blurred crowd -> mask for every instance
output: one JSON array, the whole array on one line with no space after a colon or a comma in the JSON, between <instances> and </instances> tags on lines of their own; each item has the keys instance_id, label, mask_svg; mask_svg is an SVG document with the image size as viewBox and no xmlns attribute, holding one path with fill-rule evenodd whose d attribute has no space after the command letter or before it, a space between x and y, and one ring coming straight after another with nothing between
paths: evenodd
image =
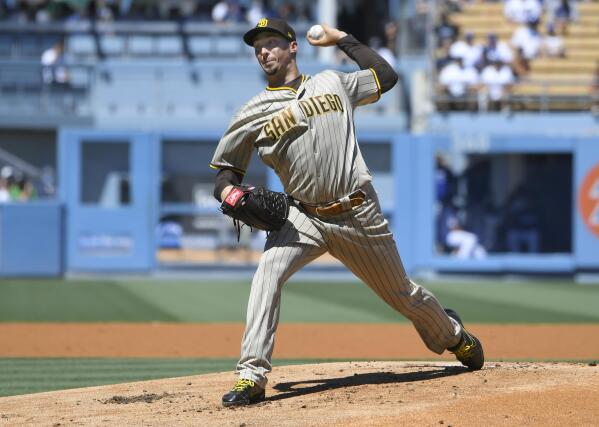
<instances>
[{"instance_id":1,"label":"blurred crowd","mask_svg":"<svg viewBox=\"0 0 599 427\"><path fill-rule=\"evenodd\" d=\"M465 0L445 0L435 30L439 53L436 59L438 81L449 101L443 107L454 110L479 109L499 110L507 106L506 101L513 84L526 77L530 70L530 62L540 57L566 57L566 52L563 36L568 34L568 25L578 19L576 4L569 0L505 0L503 7L503 13L506 21L518 25L509 41L503 41L491 29L484 40L477 40L474 33L453 23L451 19L451 14L462 9L469 2Z\"/></svg>"},{"instance_id":2,"label":"blurred crowd","mask_svg":"<svg viewBox=\"0 0 599 427\"><path fill-rule=\"evenodd\" d=\"M105 21L123 20L128 21L154 21L158 20L214 22L257 22L260 18L278 16L293 22L309 21L313 19L314 2L309 0L302 1L266 0L0 0L0 20L8 20L20 22L36 22L40 23L84 20Z\"/></svg>"}]
</instances>

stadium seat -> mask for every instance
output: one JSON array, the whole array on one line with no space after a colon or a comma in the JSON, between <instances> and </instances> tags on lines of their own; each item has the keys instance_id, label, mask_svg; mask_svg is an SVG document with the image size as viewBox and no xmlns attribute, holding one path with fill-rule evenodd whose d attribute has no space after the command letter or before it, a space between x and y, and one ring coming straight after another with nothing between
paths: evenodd
<instances>
[{"instance_id":1,"label":"stadium seat","mask_svg":"<svg viewBox=\"0 0 599 427\"><path fill-rule=\"evenodd\" d=\"M89 71L85 68L79 67L71 67L69 70L69 81L71 86L76 89L85 89L89 88L90 84L90 75Z\"/></svg>"},{"instance_id":2,"label":"stadium seat","mask_svg":"<svg viewBox=\"0 0 599 427\"><path fill-rule=\"evenodd\" d=\"M12 55L13 37L9 35L0 35L0 57L9 57Z\"/></svg>"},{"instance_id":3,"label":"stadium seat","mask_svg":"<svg viewBox=\"0 0 599 427\"><path fill-rule=\"evenodd\" d=\"M154 53L152 37L148 36L129 36L127 45L128 47L127 51L129 55L134 56L149 56Z\"/></svg>"},{"instance_id":4,"label":"stadium seat","mask_svg":"<svg viewBox=\"0 0 599 427\"><path fill-rule=\"evenodd\" d=\"M160 56L181 56L183 52L182 39L178 36L159 36L156 41L156 53Z\"/></svg>"},{"instance_id":5,"label":"stadium seat","mask_svg":"<svg viewBox=\"0 0 599 427\"><path fill-rule=\"evenodd\" d=\"M96 56L96 47L94 37L88 34L77 34L69 37L66 44L66 53L72 55L77 59L88 59L92 58Z\"/></svg>"},{"instance_id":6,"label":"stadium seat","mask_svg":"<svg viewBox=\"0 0 599 427\"><path fill-rule=\"evenodd\" d=\"M243 46L243 41L237 36L220 35L215 37L214 41L216 54L226 56L234 56L238 55L241 51Z\"/></svg>"},{"instance_id":7,"label":"stadium seat","mask_svg":"<svg viewBox=\"0 0 599 427\"><path fill-rule=\"evenodd\" d=\"M123 36L115 35L103 35L100 39L100 44L103 54L107 56L120 56L124 54L125 50L125 40Z\"/></svg>"},{"instance_id":8,"label":"stadium seat","mask_svg":"<svg viewBox=\"0 0 599 427\"><path fill-rule=\"evenodd\" d=\"M208 56L212 51L212 42L210 37L206 36L193 36L188 39L188 45L190 52L192 56Z\"/></svg>"},{"instance_id":9,"label":"stadium seat","mask_svg":"<svg viewBox=\"0 0 599 427\"><path fill-rule=\"evenodd\" d=\"M18 50L20 55L26 57L37 57L41 56L42 52L40 46L38 37L34 35L29 35L22 34L18 39Z\"/></svg>"}]
</instances>

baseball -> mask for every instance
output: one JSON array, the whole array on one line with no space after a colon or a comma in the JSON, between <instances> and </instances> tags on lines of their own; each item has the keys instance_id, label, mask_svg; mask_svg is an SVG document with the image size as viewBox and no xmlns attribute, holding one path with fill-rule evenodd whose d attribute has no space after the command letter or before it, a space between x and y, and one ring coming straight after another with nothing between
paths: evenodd
<instances>
[{"instance_id":1,"label":"baseball","mask_svg":"<svg viewBox=\"0 0 599 427\"><path fill-rule=\"evenodd\" d=\"M325 32L323 27L320 25L314 25L309 29L308 33L309 37L315 40L317 40L323 37Z\"/></svg>"}]
</instances>

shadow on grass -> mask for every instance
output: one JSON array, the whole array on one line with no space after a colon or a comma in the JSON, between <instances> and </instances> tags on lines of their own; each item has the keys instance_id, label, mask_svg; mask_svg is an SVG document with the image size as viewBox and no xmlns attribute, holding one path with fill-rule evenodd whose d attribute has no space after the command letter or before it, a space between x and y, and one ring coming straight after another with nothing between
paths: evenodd
<instances>
[{"instance_id":1,"label":"shadow on grass","mask_svg":"<svg viewBox=\"0 0 599 427\"><path fill-rule=\"evenodd\" d=\"M276 384L273 388L281 393L268 397L266 401L274 401L337 389L365 385L371 385L395 383L401 383L423 381L462 374L470 371L466 367L452 366L446 367L435 367L435 369L404 373L384 372L379 372L356 374L350 376L338 378L322 378L310 380L291 382L283 382ZM428 367L430 365L417 365L413 368Z\"/></svg>"}]
</instances>

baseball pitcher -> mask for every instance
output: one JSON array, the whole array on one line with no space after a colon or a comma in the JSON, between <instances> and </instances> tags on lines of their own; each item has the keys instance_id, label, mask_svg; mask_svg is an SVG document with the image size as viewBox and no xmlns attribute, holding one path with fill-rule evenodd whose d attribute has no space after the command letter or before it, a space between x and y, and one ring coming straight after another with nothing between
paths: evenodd
<instances>
[{"instance_id":1,"label":"baseball pitcher","mask_svg":"<svg viewBox=\"0 0 599 427\"><path fill-rule=\"evenodd\" d=\"M296 63L298 47L294 30L283 19L263 19L244 35L244 41L254 48L255 55L268 80L268 86L244 105L237 113L217 146L210 166L218 170L214 192L224 213L250 226L269 231L265 247L252 283L247 310L246 327L241 346L241 356L237 366L239 381L222 399L224 406L248 405L265 399L266 374L270 372L275 332L278 324L282 286L295 272L327 251L340 261L389 305L411 321L427 347L438 355L449 349L462 364L473 370L481 369L485 360L480 341L465 330L457 313L444 309L429 291L410 280L405 271L387 221L382 214L369 170L364 161L356 138L353 117L355 108L376 101L396 84L398 77L390 65L376 53L345 32L323 25L324 33L315 38L309 33L307 39L314 46L337 46L359 65L360 71L349 73L327 70L314 75L301 74ZM262 161L275 170L283 185L285 194L241 184L253 150L257 150Z\"/></svg>"}]
</instances>

